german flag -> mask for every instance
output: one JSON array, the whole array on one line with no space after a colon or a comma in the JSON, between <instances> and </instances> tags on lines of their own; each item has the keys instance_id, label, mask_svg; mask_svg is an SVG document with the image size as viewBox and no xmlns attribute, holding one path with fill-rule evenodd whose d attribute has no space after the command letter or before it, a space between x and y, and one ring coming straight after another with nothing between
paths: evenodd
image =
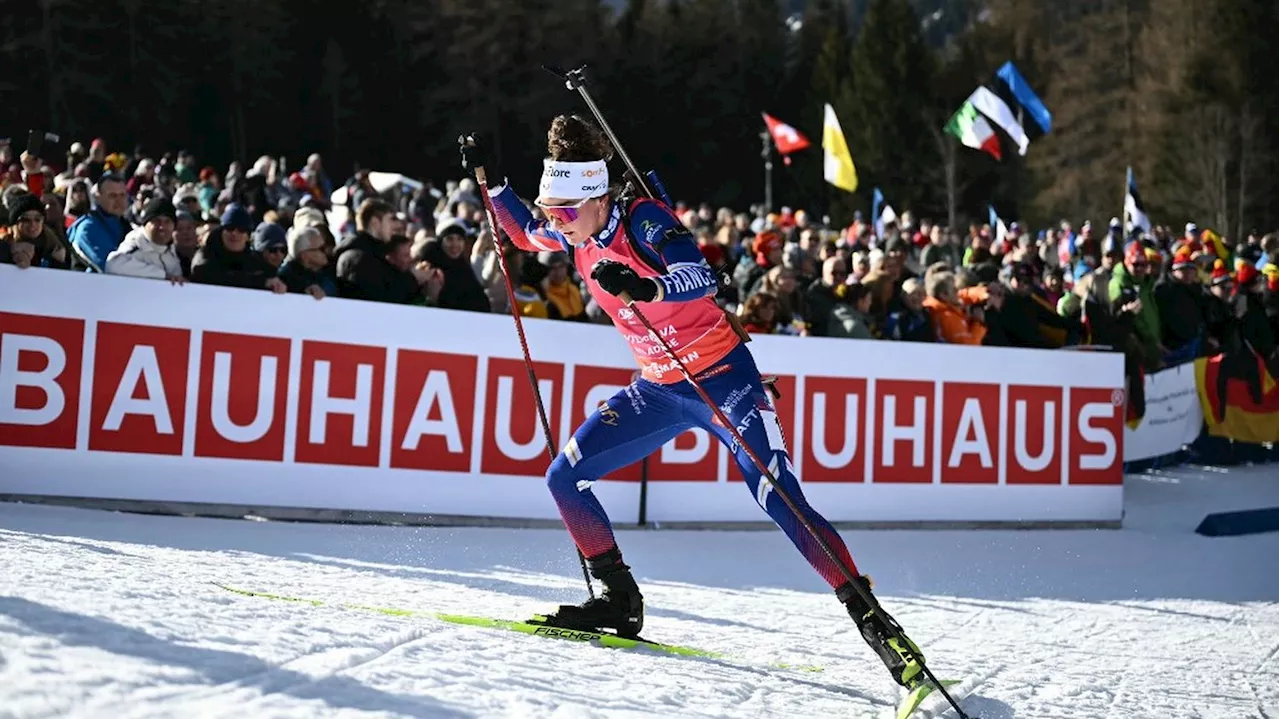
<instances>
[{"instance_id":1,"label":"german flag","mask_svg":"<svg viewBox=\"0 0 1280 719\"><path fill-rule=\"evenodd\" d=\"M1280 391L1263 358L1247 347L1238 352L1197 359L1195 363L1197 386L1203 413L1209 434L1242 442L1257 443L1280 441L1278 422L1280 418Z\"/></svg>"}]
</instances>

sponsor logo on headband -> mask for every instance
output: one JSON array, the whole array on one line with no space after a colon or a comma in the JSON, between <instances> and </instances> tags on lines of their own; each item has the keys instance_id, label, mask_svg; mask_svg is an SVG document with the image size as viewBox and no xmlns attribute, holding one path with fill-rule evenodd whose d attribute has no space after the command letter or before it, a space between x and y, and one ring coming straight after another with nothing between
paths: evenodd
<instances>
[{"instance_id":1,"label":"sponsor logo on headband","mask_svg":"<svg viewBox=\"0 0 1280 719\"><path fill-rule=\"evenodd\" d=\"M559 169L549 166L544 171L544 177L551 178L566 178L570 176L569 170L563 169Z\"/></svg>"},{"instance_id":2,"label":"sponsor logo on headband","mask_svg":"<svg viewBox=\"0 0 1280 719\"><path fill-rule=\"evenodd\" d=\"M588 169L583 171L581 176L585 179L588 179L596 177L606 172L606 168L595 168L593 169Z\"/></svg>"},{"instance_id":3,"label":"sponsor logo on headband","mask_svg":"<svg viewBox=\"0 0 1280 719\"><path fill-rule=\"evenodd\" d=\"M607 190L607 184L603 182L593 185L585 185L581 187L581 192L601 193Z\"/></svg>"}]
</instances>

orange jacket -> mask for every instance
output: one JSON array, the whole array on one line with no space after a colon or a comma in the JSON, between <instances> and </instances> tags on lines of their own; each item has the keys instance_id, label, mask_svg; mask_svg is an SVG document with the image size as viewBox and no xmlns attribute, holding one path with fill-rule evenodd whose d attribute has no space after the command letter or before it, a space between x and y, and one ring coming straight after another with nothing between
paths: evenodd
<instances>
[{"instance_id":1,"label":"orange jacket","mask_svg":"<svg viewBox=\"0 0 1280 719\"><path fill-rule=\"evenodd\" d=\"M924 300L924 306L930 317L933 325L942 341L955 344L980 345L987 331L985 325L981 320L968 316L961 306L949 304L930 297Z\"/></svg>"}]
</instances>

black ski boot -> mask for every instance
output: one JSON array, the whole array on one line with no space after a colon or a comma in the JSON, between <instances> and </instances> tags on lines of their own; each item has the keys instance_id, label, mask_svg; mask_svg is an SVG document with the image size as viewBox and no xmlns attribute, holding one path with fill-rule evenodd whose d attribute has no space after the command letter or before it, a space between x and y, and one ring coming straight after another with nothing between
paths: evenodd
<instances>
[{"instance_id":1,"label":"black ski boot","mask_svg":"<svg viewBox=\"0 0 1280 719\"><path fill-rule=\"evenodd\" d=\"M915 644L905 635L900 625L882 609L871 591L872 584L869 577L860 576L855 579L865 591L869 604L851 583L847 583L836 590L837 598L844 604L866 642L885 664L895 681L909 690L913 689L925 679L916 656L923 660L923 655ZM903 639L910 648L903 645Z\"/></svg>"},{"instance_id":2,"label":"black ski boot","mask_svg":"<svg viewBox=\"0 0 1280 719\"><path fill-rule=\"evenodd\" d=\"M644 612L643 598L628 566L624 564L619 550L615 547L604 554L588 560L590 574L606 586L601 596L594 597L579 605L562 605L557 611L546 618L546 623L557 627L587 631L611 630L621 637L636 638L643 628Z\"/></svg>"}]
</instances>

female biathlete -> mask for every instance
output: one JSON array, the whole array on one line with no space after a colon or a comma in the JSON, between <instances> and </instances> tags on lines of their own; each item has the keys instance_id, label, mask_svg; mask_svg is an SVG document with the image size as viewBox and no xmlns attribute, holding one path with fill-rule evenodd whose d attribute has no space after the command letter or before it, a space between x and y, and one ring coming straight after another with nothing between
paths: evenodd
<instances>
[{"instance_id":1,"label":"female biathlete","mask_svg":"<svg viewBox=\"0 0 1280 719\"><path fill-rule=\"evenodd\" d=\"M554 119L548 133L548 153L536 202L548 221L537 221L506 183L489 189L498 223L516 245L526 251L566 251L584 274L591 295L624 335L641 367L641 377L601 405L576 431L548 468L546 481L564 522L593 575L606 587L604 593L577 606L560 606L547 623L578 630L612 630L625 637L637 636L643 625L644 604L641 593L618 548L608 516L590 487L597 479L645 457L688 428L702 427L728 445L754 498L843 601L865 640L888 667L895 681L911 689L922 680L920 667L883 618L844 577L737 444L619 296L625 292L632 298L749 445L870 596L870 581L858 572L842 539L822 516L808 505L795 475L774 407L746 344L748 338L714 301L718 281L690 234L664 204L646 199L626 200L610 184L607 160L613 155L608 140L595 125L577 115ZM463 167L470 172L482 167L496 182L501 176L487 162L485 147L472 136L462 139Z\"/></svg>"}]
</instances>

